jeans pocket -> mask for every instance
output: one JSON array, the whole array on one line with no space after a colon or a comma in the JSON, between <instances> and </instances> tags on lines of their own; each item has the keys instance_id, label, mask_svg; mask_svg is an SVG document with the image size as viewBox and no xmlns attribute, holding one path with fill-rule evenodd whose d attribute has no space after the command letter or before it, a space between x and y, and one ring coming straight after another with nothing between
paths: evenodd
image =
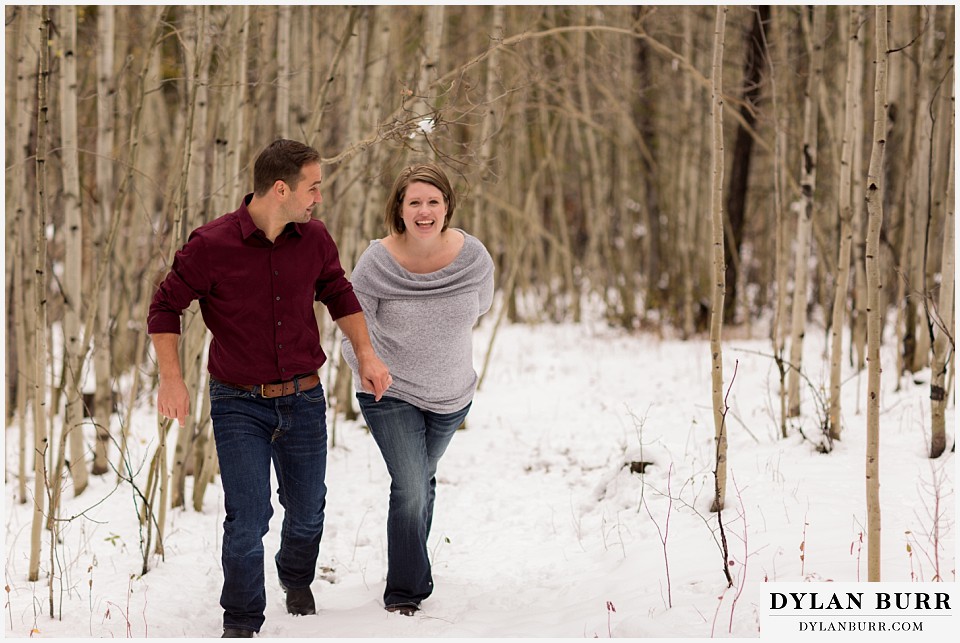
<instances>
[{"instance_id":1,"label":"jeans pocket","mask_svg":"<svg viewBox=\"0 0 960 643\"><path fill-rule=\"evenodd\" d=\"M235 399L249 397L252 393L229 386L211 378L209 384L210 401L220 400Z\"/></svg>"},{"instance_id":2,"label":"jeans pocket","mask_svg":"<svg viewBox=\"0 0 960 643\"><path fill-rule=\"evenodd\" d=\"M314 403L325 404L326 402L322 384L317 384L316 386L310 389L299 393L300 397L309 402Z\"/></svg>"}]
</instances>

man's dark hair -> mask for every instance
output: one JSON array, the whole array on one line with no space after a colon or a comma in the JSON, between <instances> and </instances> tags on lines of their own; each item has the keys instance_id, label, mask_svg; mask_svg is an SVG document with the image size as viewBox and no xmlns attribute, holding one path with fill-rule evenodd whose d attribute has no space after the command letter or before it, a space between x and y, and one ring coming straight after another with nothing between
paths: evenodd
<instances>
[{"instance_id":1,"label":"man's dark hair","mask_svg":"<svg viewBox=\"0 0 960 643\"><path fill-rule=\"evenodd\" d=\"M254 192L256 196L262 196L270 190L278 179L288 184L291 189L296 189L300 176L301 168L307 164L320 161L320 154L316 149L299 142L287 139L278 139L269 145L260 153L255 162L254 169Z\"/></svg>"}]
</instances>

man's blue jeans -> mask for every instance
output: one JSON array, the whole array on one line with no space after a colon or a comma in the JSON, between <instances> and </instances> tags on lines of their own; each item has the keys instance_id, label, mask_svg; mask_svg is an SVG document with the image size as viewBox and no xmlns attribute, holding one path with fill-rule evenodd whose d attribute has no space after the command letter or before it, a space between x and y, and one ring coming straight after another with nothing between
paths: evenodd
<instances>
[{"instance_id":1,"label":"man's blue jeans","mask_svg":"<svg viewBox=\"0 0 960 643\"><path fill-rule=\"evenodd\" d=\"M210 379L211 414L225 500L225 513L222 558L224 581L220 602L224 612L224 627L258 631L264 621L265 597L263 536L267 533L272 515L270 466L272 460L278 482L279 500L284 509L279 551L274 555L280 582L285 588L308 588L314 579L323 526L326 488L324 480L327 454L326 403L322 386L282 397L265 399L257 392L247 392Z\"/></svg>"},{"instance_id":2,"label":"man's blue jeans","mask_svg":"<svg viewBox=\"0 0 960 643\"><path fill-rule=\"evenodd\" d=\"M391 480L387 528L388 552L388 570L384 595L385 605L408 603L418 604L433 592L433 583L427 545L432 519L435 496L437 465L454 434L468 413L470 404L455 413L439 414L424 410L401 400L385 396L378 402L369 394L357 393L360 408L385 461Z\"/></svg>"}]
</instances>

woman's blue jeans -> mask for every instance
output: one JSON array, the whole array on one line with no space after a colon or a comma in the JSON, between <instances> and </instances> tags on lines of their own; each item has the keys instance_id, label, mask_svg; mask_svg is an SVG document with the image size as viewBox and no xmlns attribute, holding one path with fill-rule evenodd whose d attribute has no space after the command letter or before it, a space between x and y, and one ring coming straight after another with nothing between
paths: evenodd
<instances>
[{"instance_id":1,"label":"woman's blue jeans","mask_svg":"<svg viewBox=\"0 0 960 643\"><path fill-rule=\"evenodd\" d=\"M211 414L225 500L225 513L222 558L224 580L220 603L224 611L224 627L258 631L264 621L265 597L263 536L267 533L272 515L270 464L272 460L278 482L279 501L284 510L279 549L275 556L280 583L286 588L308 588L314 579L323 527L326 487L324 482L327 450L326 403L322 386L282 397L265 399L257 392L247 392L210 379Z\"/></svg>"},{"instance_id":2,"label":"woman's blue jeans","mask_svg":"<svg viewBox=\"0 0 960 643\"><path fill-rule=\"evenodd\" d=\"M378 401L371 395L358 392L357 397L364 417L382 454L391 479L390 497L387 523L388 569L384 598L385 605L404 603L418 604L433 592L433 583L427 545L432 519L435 496L437 465L454 434L468 413L470 404L455 413L439 414L424 410L401 400L385 396Z\"/></svg>"}]
</instances>

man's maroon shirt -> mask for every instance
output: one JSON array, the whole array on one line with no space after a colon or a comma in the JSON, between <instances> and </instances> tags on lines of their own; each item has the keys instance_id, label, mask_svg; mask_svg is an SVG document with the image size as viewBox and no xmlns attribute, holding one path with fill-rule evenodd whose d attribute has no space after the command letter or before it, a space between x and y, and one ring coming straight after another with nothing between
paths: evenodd
<instances>
[{"instance_id":1,"label":"man's maroon shirt","mask_svg":"<svg viewBox=\"0 0 960 643\"><path fill-rule=\"evenodd\" d=\"M154 296L148 316L148 333L181 333L181 313L197 298L203 318L213 337L209 352L208 368L214 379L237 384L257 384L282 380L317 370L327 359L320 345L313 300L323 302L334 320L363 310L340 264L337 247L323 223L314 219L304 224L289 223L272 244L255 225L246 207L253 194L245 196L240 208L194 230L183 247L176 254L171 269Z\"/></svg>"}]
</instances>

